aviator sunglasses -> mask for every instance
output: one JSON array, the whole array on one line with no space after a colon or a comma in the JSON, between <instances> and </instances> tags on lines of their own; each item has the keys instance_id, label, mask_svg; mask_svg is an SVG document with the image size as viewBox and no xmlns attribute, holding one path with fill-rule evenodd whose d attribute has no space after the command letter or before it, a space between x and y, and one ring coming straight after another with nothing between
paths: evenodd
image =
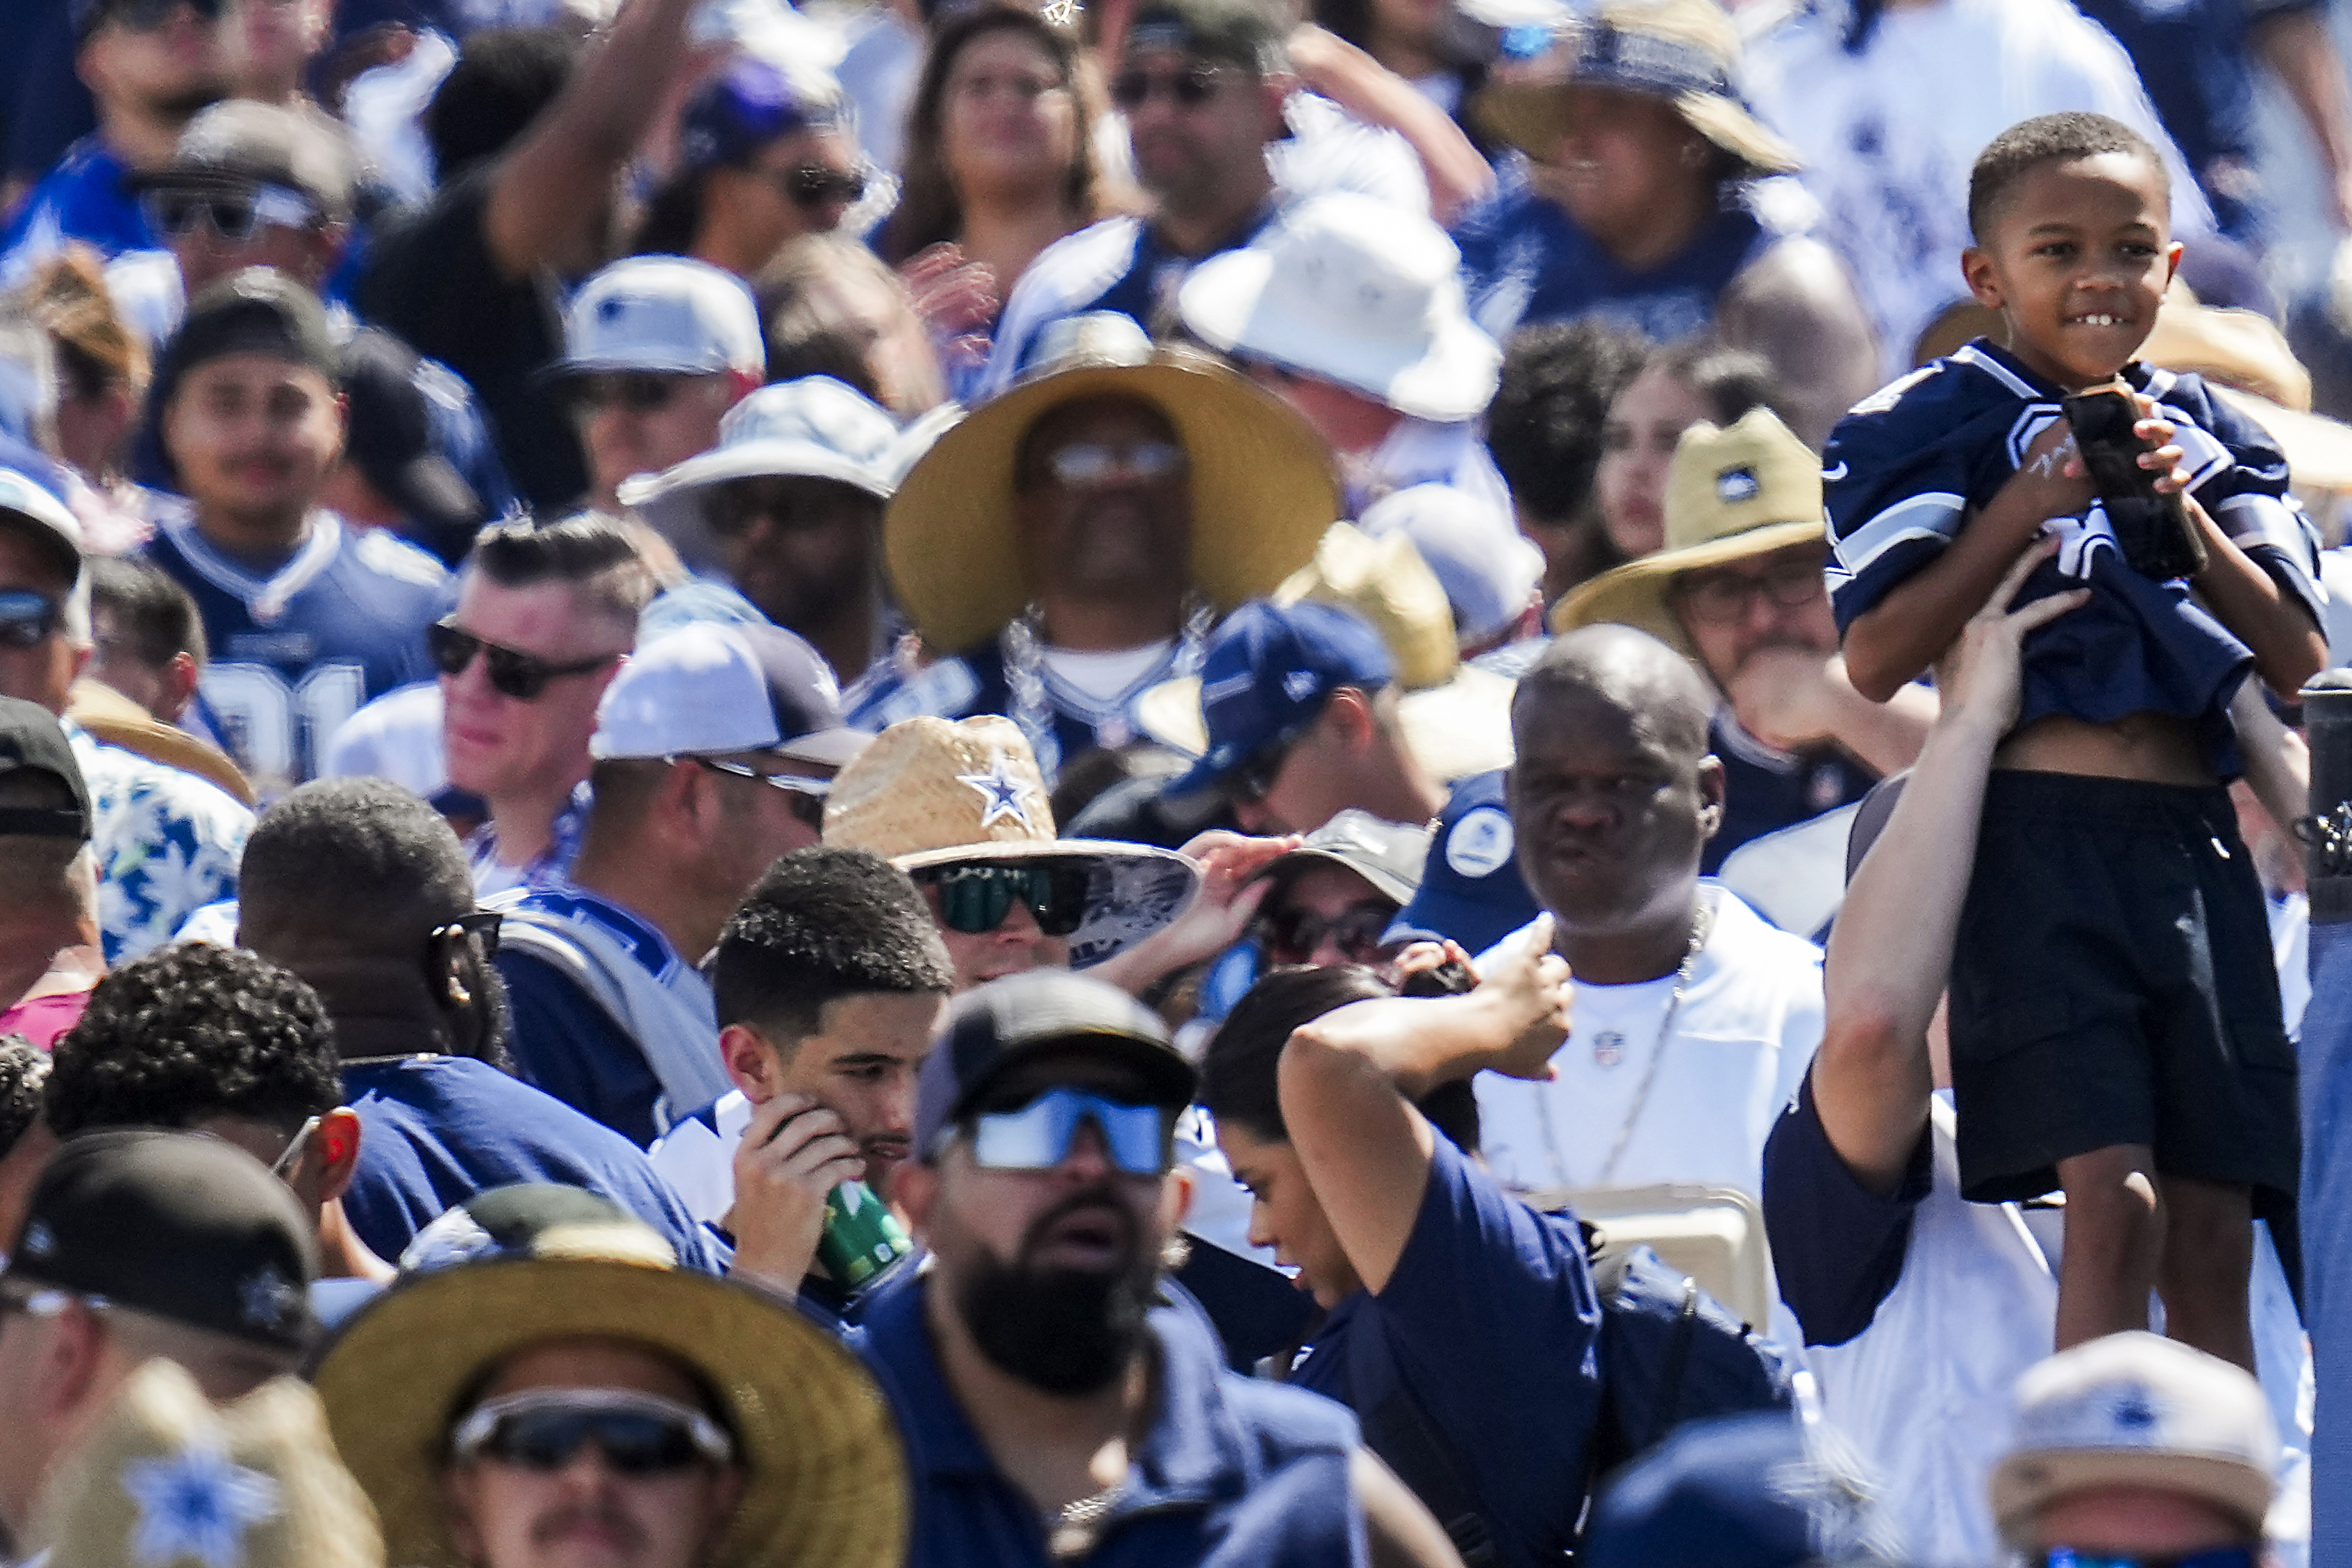
<instances>
[{"instance_id":1,"label":"aviator sunglasses","mask_svg":"<svg viewBox=\"0 0 2352 1568\"><path fill-rule=\"evenodd\" d=\"M616 653L568 663L554 663L520 651L490 643L445 620L427 626L425 634L429 657L440 673L456 679L472 664L478 652L483 657L489 683L498 693L520 700L535 700L555 679L588 673L615 662L622 656Z\"/></svg>"}]
</instances>

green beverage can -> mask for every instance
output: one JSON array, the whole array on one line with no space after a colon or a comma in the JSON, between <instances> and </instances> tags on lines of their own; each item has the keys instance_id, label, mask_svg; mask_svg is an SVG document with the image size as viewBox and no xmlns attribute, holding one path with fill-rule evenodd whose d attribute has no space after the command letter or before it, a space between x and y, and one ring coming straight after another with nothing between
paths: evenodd
<instances>
[{"instance_id":1,"label":"green beverage can","mask_svg":"<svg viewBox=\"0 0 2352 1568\"><path fill-rule=\"evenodd\" d=\"M825 1222L817 1246L816 1258L834 1280L852 1289L859 1288L913 1250L911 1239L890 1208L862 1182L843 1182L827 1196Z\"/></svg>"}]
</instances>

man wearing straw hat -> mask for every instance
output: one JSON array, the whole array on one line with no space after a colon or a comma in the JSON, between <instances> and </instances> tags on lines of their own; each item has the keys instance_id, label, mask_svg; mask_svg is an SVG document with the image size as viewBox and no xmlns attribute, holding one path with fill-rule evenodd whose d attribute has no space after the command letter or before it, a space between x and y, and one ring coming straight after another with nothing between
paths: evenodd
<instances>
[{"instance_id":1,"label":"man wearing straw hat","mask_svg":"<svg viewBox=\"0 0 2352 1568\"><path fill-rule=\"evenodd\" d=\"M1702 421L1682 435L1670 472L1665 504L1666 549L1605 573L1570 594L1552 612L1557 633L1609 621L1637 626L1685 653L1723 695L1708 741L1725 773L1724 821L1703 856L1702 871L1712 876L1740 845L1854 803L1883 775L1911 765L1936 715L1934 695L1915 685L1884 706L1863 698L1847 680L1822 574L1827 552L1818 460L1769 410L1756 409L1724 429ZM1842 879L1843 832L1821 849L1832 885Z\"/></svg>"},{"instance_id":2,"label":"man wearing straw hat","mask_svg":"<svg viewBox=\"0 0 2352 1568\"><path fill-rule=\"evenodd\" d=\"M881 674L851 721L876 729L908 717L1005 713L1020 726L1049 783L1084 752L1135 739L1134 700L1154 682L1196 670L1208 626L1245 600L1267 593L1308 559L1340 503L1323 442L1279 400L1223 368L1151 346L1130 319L1100 311L1059 323L1050 368L982 408L940 438L905 478L885 515L885 548L898 601L931 650L949 656L923 668Z\"/></svg>"},{"instance_id":3,"label":"man wearing straw hat","mask_svg":"<svg viewBox=\"0 0 2352 1568\"><path fill-rule=\"evenodd\" d=\"M442 1217L412 1246L404 1279L355 1317L323 1358L313 1378L338 1449L382 1518L389 1562L415 1568L899 1568L907 1542L908 1488L900 1443L880 1391L850 1353L814 1322L754 1288L676 1269L661 1238L614 1207L575 1189L528 1184L494 1190Z\"/></svg>"}]
</instances>

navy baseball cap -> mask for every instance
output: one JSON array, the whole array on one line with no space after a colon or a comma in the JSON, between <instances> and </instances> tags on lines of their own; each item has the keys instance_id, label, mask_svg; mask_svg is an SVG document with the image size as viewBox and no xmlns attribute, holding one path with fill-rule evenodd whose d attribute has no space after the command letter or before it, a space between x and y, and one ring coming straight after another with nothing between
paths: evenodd
<instances>
[{"instance_id":1,"label":"navy baseball cap","mask_svg":"<svg viewBox=\"0 0 2352 1568\"><path fill-rule=\"evenodd\" d=\"M1107 983L1057 969L1041 969L1008 976L968 991L952 1003L947 1025L924 1062L918 1079L912 1141L916 1158L930 1160L943 1133L958 1122L1003 1074L1020 1062L1045 1052L1075 1049L1134 1067L1162 1105L1180 1107L1190 1104L1198 1077L1192 1065L1176 1049L1162 1021L1125 992Z\"/></svg>"},{"instance_id":2,"label":"navy baseball cap","mask_svg":"<svg viewBox=\"0 0 2352 1568\"><path fill-rule=\"evenodd\" d=\"M686 169L698 172L743 162L761 147L799 131L838 123L844 111L840 100L813 95L803 83L798 89L785 72L768 61L748 58L736 62L698 87L681 112L679 139L680 159Z\"/></svg>"},{"instance_id":3,"label":"navy baseball cap","mask_svg":"<svg viewBox=\"0 0 2352 1568\"><path fill-rule=\"evenodd\" d=\"M1419 941L1452 940L1476 955L1533 920L1540 910L1517 867L1515 833L1507 798L1505 771L1497 770L1467 778L1457 784L1439 821L1417 891L1383 936L1383 945Z\"/></svg>"},{"instance_id":4,"label":"navy baseball cap","mask_svg":"<svg viewBox=\"0 0 2352 1568\"><path fill-rule=\"evenodd\" d=\"M1267 749L1294 740L1314 721L1330 693L1345 686L1375 692L1394 683L1395 663L1380 636L1361 618L1336 605L1310 600L1284 606L1255 599L1236 609L1213 633L1203 654L1199 697L1207 743L1203 756L1165 791L1177 799L1222 786L1235 770Z\"/></svg>"},{"instance_id":5,"label":"navy baseball cap","mask_svg":"<svg viewBox=\"0 0 2352 1568\"><path fill-rule=\"evenodd\" d=\"M1622 1473L1597 1502L1579 1561L1591 1568L1645 1568L1666 1563L1680 1568L1810 1568L1813 1565L1885 1563L1881 1529L1868 1510L1868 1484L1844 1456L1829 1444L1809 1442L1805 1429L1787 1413L1767 1412L1688 1423Z\"/></svg>"}]
</instances>

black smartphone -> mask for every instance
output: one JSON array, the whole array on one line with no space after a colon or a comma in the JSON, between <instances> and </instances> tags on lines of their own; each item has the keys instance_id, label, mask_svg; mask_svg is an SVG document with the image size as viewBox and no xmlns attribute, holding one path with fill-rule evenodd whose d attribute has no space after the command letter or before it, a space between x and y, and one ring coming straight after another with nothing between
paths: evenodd
<instances>
[{"instance_id":1,"label":"black smartphone","mask_svg":"<svg viewBox=\"0 0 2352 1568\"><path fill-rule=\"evenodd\" d=\"M2139 414L2136 399L2122 390L2101 390L2065 397L2063 407L2095 489L2102 502L2125 559L2135 570L2157 582L2191 576L2203 570L2207 560L2204 545L2178 494L2156 489L2157 472L2138 466L2137 458L2153 448L2134 431Z\"/></svg>"}]
</instances>

